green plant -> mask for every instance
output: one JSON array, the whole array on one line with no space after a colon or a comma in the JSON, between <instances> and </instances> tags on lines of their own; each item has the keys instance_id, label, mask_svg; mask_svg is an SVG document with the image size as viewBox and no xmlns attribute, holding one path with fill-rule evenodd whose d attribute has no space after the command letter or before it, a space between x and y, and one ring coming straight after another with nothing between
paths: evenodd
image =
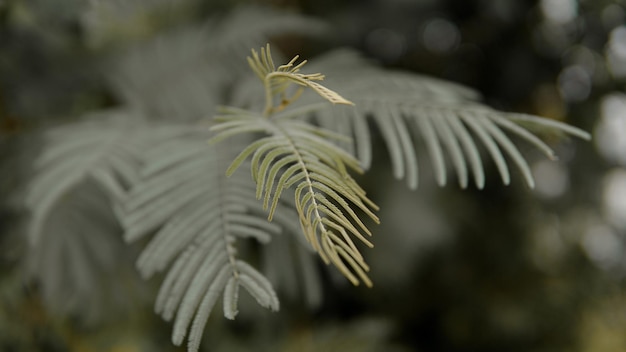
<instances>
[{"instance_id":1,"label":"green plant","mask_svg":"<svg viewBox=\"0 0 626 352\"><path fill-rule=\"evenodd\" d=\"M511 181L505 154L509 156L532 188L534 182L528 164L505 132L521 137L553 158L553 149L524 127L561 132L587 139L588 133L558 122L522 114L498 112L477 102L477 94L464 87L415 74L382 70L349 50L340 50L319 59L311 66L329 75L326 86L317 83L325 77L319 73L301 74L305 61L296 65L297 57L276 68L268 45L247 61L263 84L242 78L233 90L232 107L220 107L215 121L189 122L198 112L187 113L181 123L150 118L147 107L155 97L128 98L130 107L102 112L70 126L50 131L36 167L40 175L30 183L28 205L33 211L30 232L31 244L45 253L44 236L68 234L67 246L52 254L58 258L64 250L80 258L76 261L95 261L94 270L106 270L110 259L84 258L80 243L91 243L84 234L94 231L105 244L121 225L127 243L152 236L136 262L143 277L167 270L156 301L156 311L167 320L174 320L173 342L178 346L188 337L190 351L197 351L207 319L222 294L225 318L236 317L240 285L262 305L276 311L280 307L274 286L264 274L243 258L253 250L245 239L251 238L262 244L290 240L279 234L303 235L307 243L295 255L302 264L293 268L284 266L279 276L301 278L310 302L319 296L319 284L307 250L316 251L325 263L332 263L351 283L373 285L367 275L368 267L352 236L371 248L367 219L377 222L376 207L349 172L362 173L372 165L370 125L377 127L386 143L395 177L406 178L409 188L418 187L417 143L421 139L431 156L438 184L447 183L446 151L462 188L469 186L470 173L479 189L486 183L480 144L493 159L505 184ZM74 306L81 307L93 286L84 284L91 274L87 265L71 273L84 287ZM45 257L40 270L54 270ZM167 115L167 109L155 108L156 113ZM58 293L51 289L51 302ZM55 286L54 274L48 286ZM242 168L251 169L251 178ZM230 58L230 51L220 59Z\"/></svg>"},{"instance_id":2,"label":"green plant","mask_svg":"<svg viewBox=\"0 0 626 352\"><path fill-rule=\"evenodd\" d=\"M265 89L266 104L262 114L240 109L222 108L216 119L218 123L210 129L219 133L211 141L216 142L237 134L261 132L270 136L258 139L249 145L240 153L227 170L227 176L231 174L252 154L251 173L257 185L256 198L263 198L263 209L269 209L268 220L272 220L284 188L295 187L295 204L303 233L308 242L326 263L333 263L355 286L359 281L358 277L368 285L372 285L365 272L369 269L349 235L354 236L367 245L374 246L364 237L372 234L356 213L356 207L376 222L380 221L372 211L378 209L366 196L365 192L350 175L348 170L363 172L356 158L331 142L338 140L346 140L345 136L297 120L298 113L280 113L301 94L303 88L299 87L292 98L286 97L285 92L293 84L310 88L333 104L353 105L335 92L315 82L325 78L320 74L302 74L298 72L306 61L294 66L297 56L288 63L275 68L268 45L266 49L262 49L260 58L256 51L247 59L251 67L262 81Z\"/></svg>"}]
</instances>

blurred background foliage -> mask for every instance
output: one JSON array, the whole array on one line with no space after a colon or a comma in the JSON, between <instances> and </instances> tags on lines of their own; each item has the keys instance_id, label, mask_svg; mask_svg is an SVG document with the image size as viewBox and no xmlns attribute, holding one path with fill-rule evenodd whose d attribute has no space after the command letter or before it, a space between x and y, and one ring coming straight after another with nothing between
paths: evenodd
<instances>
[{"instance_id":1,"label":"blurred background foliage","mask_svg":"<svg viewBox=\"0 0 626 352\"><path fill-rule=\"evenodd\" d=\"M81 113L118 105L124 98L125 81L110 83L110 68L119 52L129 52L164 32L193 36L184 30L221 17L223 12L240 5L272 6L321 19L331 24L331 32L319 37L275 35L276 42L288 53L310 57L336 46L354 47L386 67L404 69L454 81L478 89L488 104L499 109L531 113L567 122L594 133L594 142L557 141L558 163L533 158L537 189L529 190L518 176L510 187L501 186L492 171L485 189L461 191L454 185L439 189L432 180L422 182L419 191L409 193L403 183L392 179L384 151L377 152L372 170L362 180L381 208L382 225L375 230L375 248L365 253L372 268L373 290L334 283L333 277L327 277L322 305L314 311L301 308L302 302L283 299L280 313L260 312L228 323L218 314L210 320L202 349L212 351L626 351L626 76L626 1L620 0L497 0L384 0L166 1L0 0L0 247L0 351L176 351L169 341L169 326L151 311L155 282L144 284L149 294L139 294L111 316L95 325L65 318L44 307L38 287L24 281L21 261L28 249L23 238L22 213L15 198L29 172L29 163L38 147L38 132L46 126L75 120ZM134 275L132 250L118 258L126 277ZM201 111L220 101L194 106ZM154 105L154 114L168 114ZM118 73L132 68L117 66Z\"/></svg>"}]
</instances>

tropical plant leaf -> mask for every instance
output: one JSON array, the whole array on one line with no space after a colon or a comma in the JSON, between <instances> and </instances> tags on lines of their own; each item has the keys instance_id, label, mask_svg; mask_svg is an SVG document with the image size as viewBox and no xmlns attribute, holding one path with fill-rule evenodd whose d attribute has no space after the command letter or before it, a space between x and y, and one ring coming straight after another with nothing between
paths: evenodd
<instances>
[{"instance_id":1,"label":"tropical plant leaf","mask_svg":"<svg viewBox=\"0 0 626 352\"><path fill-rule=\"evenodd\" d=\"M28 282L35 282L47 311L65 319L69 318L91 327L111 318L117 319L130 313L131 307L137 307L137 302L145 302L146 297L139 276L135 274L132 264L135 256L134 248L127 246L122 239L122 230L106 195L95 181L88 180L79 184L64 196L62 201L52 208L45 224L45 231L36 242L31 244L24 258Z\"/></svg>"},{"instance_id":2,"label":"tropical plant leaf","mask_svg":"<svg viewBox=\"0 0 626 352\"><path fill-rule=\"evenodd\" d=\"M251 156L251 172L256 185L256 197L263 200L263 207L269 210L269 217L271 221L283 190L293 186L295 190L295 203L304 236L325 262L334 264L355 286L361 281L371 287L371 282L366 274L369 268L350 236L350 234L369 246L373 246L365 236L372 235L354 209L358 208L374 221L379 221L371 209L378 209L366 196L365 192L348 173L349 168L357 172L361 171L356 159L327 140L342 137L333 133L293 119L283 118L280 113L268 118L263 115L239 109L224 107L216 118L219 123L211 128L219 134L211 140L216 143L237 134L261 132L270 135L253 141L236 157L226 172L230 176L247 158Z\"/></svg>"},{"instance_id":3,"label":"tropical plant leaf","mask_svg":"<svg viewBox=\"0 0 626 352\"><path fill-rule=\"evenodd\" d=\"M87 323L97 323L107 312L102 307L108 305L106 301L135 286L131 277L130 286L126 284L127 268L123 264L132 263L130 247L124 246L121 229L113 209L123 198L127 190L138 178L141 162L139 157L143 148L140 118L132 111L112 110L83 117L87 121L48 130L44 136L44 147L34 164L35 176L26 187L26 208L32 213L27 233L30 247L26 259L29 276L39 283L46 306L53 312L78 318ZM118 301L116 307L125 307L129 304Z\"/></svg>"},{"instance_id":4,"label":"tropical plant leaf","mask_svg":"<svg viewBox=\"0 0 626 352\"><path fill-rule=\"evenodd\" d=\"M33 166L35 176L28 185L26 197L26 207L31 210L32 216L28 233L30 242L35 243L46 233L46 222L50 220L52 210L59 207L69 193L73 192L76 187L88 180L94 181L113 205L119 203L125 196L126 190L138 179L144 143L141 132L142 124L135 121L142 119L134 112L123 110L114 110L94 114L84 117L87 121L50 130L45 134L44 147Z\"/></svg>"},{"instance_id":5,"label":"tropical plant leaf","mask_svg":"<svg viewBox=\"0 0 626 352\"><path fill-rule=\"evenodd\" d=\"M418 182L417 142L421 140L430 156L437 182L443 186L446 182L448 157L456 172L459 184L463 188L467 187L471 173L478 188L483 188L485 181L481 149L485 149L496 164L503 182L508 185L511 177L506 155L513 161L530 187L534 187L534 180L527 162L508 135L513 135L528 142L554 160L555 154L551 148L530 130L538 130L568 134L588 140L589 134L581 130L557 121L524 114L500 112L478 103L479 95L468 88L452 83L407 72L384 70L376 67L353 52L341 49L315 61L309 66L328 74L327 85L355 103L354 107L332 108L311 96L304 95L293 107L289 116L312 117L322 127L353 138L353 142L340 145L358 157L365 170L371 165L372 148L368 121L372 121L387 145L395 178L406 179L410 188L417 188ZM246 81L235 93L234 101L241 106L259 107L263 104L252 91L253 85Z\"/></svg>"},{"instance_id":6,"label":"tropical plant leaf","mask_svg":"<svg viewBox=\"0 0 626 352\"><path fill-rule=\"evenodd\" d=\"M256 190L245 174L236 174L227 179L223 172L226 161L232 153L229 145L222 145L219 150L207 144L207 134L188 127L187 133L160 139L148 154L141 181L132 189L125 204L123 224L126 229L126 239L131 242L155 233L137 261L137 265L144 278L167 268L167 274L158 294L155 310L167 320L174 320L173 343L180 346L188 332L188 351L197 351L206 322L220 295L223 294L224 316L235 319L240 286L253 296L261 306L278 311L279 303L271 283L259 271L239 258L237 240L251 238L265 244L285 229L296 227L297 215L290 217L290 208L282 209L285 214L274 223L266 222L266 213L254 197Z\"/></svg>"}]
</instances>

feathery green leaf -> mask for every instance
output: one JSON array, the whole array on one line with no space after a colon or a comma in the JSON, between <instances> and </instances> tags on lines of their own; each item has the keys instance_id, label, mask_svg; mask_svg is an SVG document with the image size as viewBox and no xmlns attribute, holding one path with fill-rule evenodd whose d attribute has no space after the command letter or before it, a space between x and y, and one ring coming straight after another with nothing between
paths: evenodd
<instances>
[{"instance_id":1,"label":"feathery green leaf","mask_svg":"<svg viewBox=\"0 0 626 352\"><path fill-rule=\"evenodd\" d=\"M255 186L242 173L234 173L229 179L224 175L225 159L232 154L229 144L221 144L219 152L214 145L206 144L207 135L189 127L186 133L167 136L154 141L154 146L146 156L146 165L143 177L131 191L125 203L123 220L127 240L135 241L157 231L138 259L137 266L145 278L169 267L156 302L156 310L167 320L174 319L173 343L180 345L187 336L189 351L197 351L205 324L219 296L223 293L224 316L233 320L237 314L239 286L243 286L261 305L274 310L278 309L278 300L270 283L263 275L239 258L237 248L237 240L251 238L266 244L286 226L283 221L268 223L261 205L255 201Z\"/></svg>"},{"instance_id":2,"label":"feathery green leaf","mask_svg":"<svg viewBox=\"0 0 626 352\"><path fill-rule=\"evenodd\" d=\"M211 128L218 133L214 140L223 140L222 135L230 136L242 132L242 127L246 125L246 132L264 132L270 134L253 142L236 157L228 169L228 173L232 173L250 156L252 176L257 185L256 197L263 200L263 207L270 210L269 219L273 217L279 199L286 188L295 185L295 202L304 236L326 263L332 263L355 285L362 281L370 287L371 283L366 274L368 268L348 232L370 247L371 243L364 236L372 235L353 209L354 206L378 223L378 219L371 209L376 210L376 206L367 198L365 192L348 174L349 169L360 172L359 164L351 155L320 136L332 136L333 134L313 126L281 118L269 119L259 113L254 120L250 114L242 114L237 110L232 110L232 114L220 117L219 121L226 121ZM225 114L230 110L223 108L221 113ZM342 235L337 237L336 232Z\"/></svg>"},{"instance_id":3,"label":"feathery green leaf","mask_svg":"<svg viewBox=\"0 0 626 352\"><path fill-rule=\"evenodd\" d=\"M536 131L566 134L589 140L589 133L557 121L524 114L500 112L478 103L479 95L470 89L451 83L412 73L384 70L377 67L350 51L340 50L313 61L310 66L327 74L327 85L355 103L354 107L333 108L319 103L315 97L303 95L290 111L290 116L298 115L300 119L312 119L322 127L354 138L354 144L343 147L358 157L364 170L370 167L372 142L367 121L372 121L380 132L389 152L394 176L399 179L405 179L411 189L418 186L418 163L416 151L420 141L425 145L431 160L438 185L447 183L446 166L449 158L462 188L468 187L470 172L477 187L482 188L485 182L482 158L479 151L484 148L494 161L504 183L509 184L511 175L507 161L509 157L521 172L527 184L533 188L534 181L528 164L508 135L514 135L536 147L550 158L555 159L555 153L548 145L531 132ZM262 103L251 90L251 83L244 82L246 88L235 92L235 101L239 104L259 108Z\"/></svg>"}]
</instances>

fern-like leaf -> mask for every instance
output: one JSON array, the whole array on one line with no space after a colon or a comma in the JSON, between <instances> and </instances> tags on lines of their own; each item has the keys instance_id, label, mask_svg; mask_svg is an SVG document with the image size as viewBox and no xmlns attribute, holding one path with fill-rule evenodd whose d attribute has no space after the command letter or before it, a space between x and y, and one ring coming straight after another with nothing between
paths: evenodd
<instances>
[{"instance_id":1,"label":"fern-like leaf","mask_svg":"<svg viewBox=\"0 0 626 352\"><path fill-rule=\"evenodd\" d=\"M206 322L219 297L222 293L225 318L234 319L237 314L237 305L240 286L250 293L261 306L274 310L278 310L279 302L270 282L257 270L239 258L237 248L237 241L244 238L252 238L261 243L268 243L271 238L290 226L288 218L282 218L276 223L267 223L265 213L255 198L256 189L244 175L237 174L227 179L223 173L224 159L230 154L228 145L221 146L219 151L206 143L207 136L190 128L179 135L158 140L157 146L148 153L141 181L132 190L125 204L124 224L127 241L135 241L157 231L138 259L137 265L144 278L167 268L167 274L159 292L155 306L157 312L167 320L174 320L173 343L179 346L188 332L188 351L197 351Z\"/></svg>"},{"instance_id":2,"label":"fern-like leaf","mask_svg":"<svg viewBox=\"0 0 626 352\"><path fill-rule=\"evenodd\" d=\"M36 242L31 244L24 258L28 280L36 283L47 311L65 319L70 318L89 326L95 326L110 318L118 319L128 313L130 307L136 306L137 299L144 298L140 279L132 269L132 262L135 255L134 249L126 245L122 239L122 230L106 195L96 182L89 180L73 188L50 212L43 232Z\"/></svg>"},{"instance_id":3,"label":"fern-like leaf","mask_svg":"<svg viewBox=\"0 0 626 352\"><path fill-rule=\"evenodd\" d=\"M252 143L237 156L227 170L227 174L232 174L247 158L251 157L251 173L257 185L256 196L263 199L263 207L269 210L269 217L271 221L283 190L293 186L295 190L295 202L303 232L307 240L326 263L333 263L355 286L360 280L370 287L371 283L366 274L368 267L350 235L354 236L367 245L372 246L365 236L372 235L353 208L358 208L377 223L378 219L371 209L378 209L366 196L365 192L348 174L349 169L357 172L361 171L356 159L326 139L343 138L335 134L292 119L284 119L278 114L269 119L263 115L238 109L222 108L221 114L215 118L220 123L211 128L219 134L211 141L218 142L236 134L262 132L270 135Z\"/></svg>"},{"instance_id":4,"label":"fern-like leaf","mask_svg":"<svg viewBox=\"0 0 626 352\"><path fill-rule=\"evenodd\" d=\"M551 132L563 132L585 139L589 139L589 134L581 130L556 121L522 114L499 112L477 102L478 94L455 84L405 72L389 72L374 67L352 55L342 55L328 58L329 62L321 66L344 67L348 66L352 68L332 76L336 80L328 83L333 87L345 88L342 92L356 101L357 107L353 117L363 119L370 115L379 128L389 149L396 178L406 177L410 188L417 188L418 178L415 139L422 139L430 155L437 181L441 186L446 183L446 162L445 157L446 151L456 171L459 184L462 188L467 187L470 171L478 188L484 187L485 178L479 144L484 147L495 163L504 184L510 184L510 173L505 156L509 157L521 172L529 187L534 187L534 180L528 164L506 132L525 140L554 160L555 154L547 144L522 126L530 126ZM355 82L350 88L343 82ZM360 136L355 138L368 138L368 135ZM337 63L341 60L347 60L342 64Z\"/></svg>"},{"instance_id":5,"label":"fern-like leaf","mask_svg":"<svg viewBox=\"0 0 626 352\"><path fill-rule=\"evenodd\" d=\"M509 157L518 168L529 186L534 187L534 180L527 162L508 135L513 135L532 144L550 158L555 159L554 151L531 131L536 130L569 134L584 139L590 138L588 133L560 122L524 114L499 112L477 102L479 95L468 88L452 83L407 72L399 72L379 69L351 51L341 50L314 61L310 66L327 74L326 85L338 91L355 103L355 107L332 108L319 102L312 96L304 96L294 105L291 114L307 118L313 116L322 127L354 138L354 142L341 145L356 155L366 170L371 164L371 141L368 120L373 121L382 135L390 155L394 175L399 179L405 178L410 188L417 188L418 182L417 141L421 140L430 155L438 184L443 185L447 182L446 164L450 161L456 171L459 184L462 188L467 188L471 173L478 188L483 188L485 181L481 149L485 149L494 161L505 184L510 182L510 171L505 155ZM255 108L263 103L250 91L255 87L246 81L235 95L234 102Z\"/></svg>"},{"instance_id":6,"label":"fern-like leaf","mask_svg":"<svg viewBox=\"0 0 626 352\"><path fill-rule=\"evenodd\" d=\"M121 284L127 286L125 277L129 269L123 265L132 262L130 248L125 246L121 238L122 230L114 211L138 177L141 164L140 156L144 147L141 130L141 118L131 111L113 110L82 117L87 121L48 130L44 135L43 149L33 165L35 176L27 186L25 204L31 215L27 234L30 246L26 257L30 276L38 281L46 304L50 311L79 318L89 323L95 323L107 313L101 307L111 304L109 298L119 294ZM117 302L124 308L129 302Z\"/></svg>"},{"instance_id":7,"label":"fern-like leaf","mask_svg":"<svg viewBox=\"0 0 626 352\"><path fill-rule=\"evenodd\" d=\"M140 156L144 147L141 131L141 123L136 123L137 115L129 111L118 110L98 113L83 117L88 121L51 130L45 133L44 149L35 162L34 167L35 176L29 185L26 197L26 206L33 212L28 233L31 244L36 242L46 233L46 223L50 218L51 211L60 206L67 194L83 183L89 180L94 181L114 205L122 201L128 188L138 179L141 162Z\"/></svg>"}]
</instances>

